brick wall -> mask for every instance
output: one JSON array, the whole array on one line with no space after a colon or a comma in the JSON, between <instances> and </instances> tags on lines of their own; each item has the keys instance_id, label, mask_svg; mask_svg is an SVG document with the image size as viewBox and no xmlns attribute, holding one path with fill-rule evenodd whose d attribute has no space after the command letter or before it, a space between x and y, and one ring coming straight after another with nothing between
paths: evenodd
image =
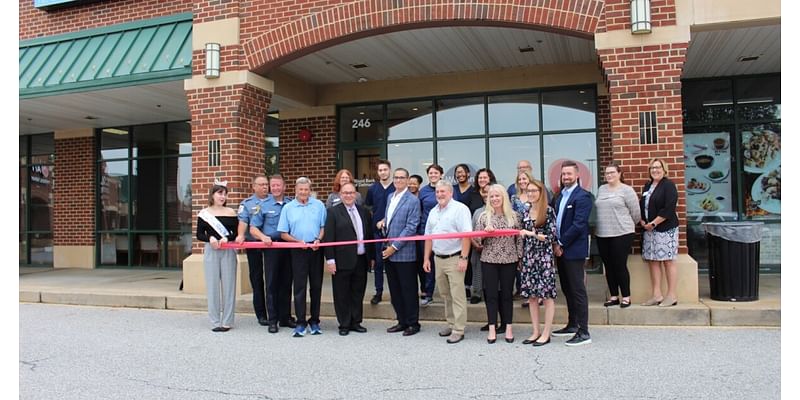
<instances>
[{"instance_id":1,"label":"brick wall","mask_svg":"<svg viewBox=\"0 0 800 400\"><path fill-rule=\"evenodd\" d=\"M630 0L606 0L602 17L599 22L597 32L603 32L619 30L629 30L631 26L630 21L631 16L630 7ZM675 0L651 0L651 23L652 27L670 26L676 24L676 13Z\"/></svg>"},{"instance_id":2,"label":"brick wall","mask_svg":"<svg viewBox=\"0 0 800 400\"><path fill-rule=\"evenodd\" d=\"M280 120L280 169L287 181L287 190L293 195L295 179L301 176L308 176L313 182L312 190L317 192L317 199L325 201L331 189L336 170L337 161L336 156L336 120L334 116L308 118L285 120ZM312 131L313 137L309 143L300 141L298 133L303 128Z\"/></svg>"},{"instance_id":3,"label":"brick wall","mask_svg":"<svg viewBox=\"0 0 800 400\"><path fill-rule=\"evenodd\" d=\"M192 137L192 156L193 224L196 224L196 213L207 206L208 192L215 178L228 181L229 197L228 206L235 208L239 202L251 194L251 182L254 175L264 173L264 149L265 143L264 132L267 113L272 94L247 84L240 84L229 86L186 91L191 115ZM209 144L210 140L220 140L221 148L220 166L209 166ZM201 249L196 242L194 251Z\"/></svg>"},{"instance_id":4,"label":"brick wall","mask_svg":"<svg viewBox=\"0 0 800 400\"><path fill-rule=\"evenodd\" d=\"M610 109L609 96L597 96L597 123L598 149L598 156L600 168L600 173L602 174L604 167L608 165L614 160L613 156L612 137Z\"/></svg>"},{"instance_id":5,"label":"brick wall","mask_svg":"<svg viewBox=\"0 0 800 400\"><path fill-rule=\"evenodd\" d=\"M95 176L94 137L77 138L55 140L55 171L57 178L54 182L53 240L54 246L95 246Z\"/></svg>"},{"instance_id":6,"label":"brick wall","mask_svg":"<svg viewBox=\"0 0 800 400\"><path fill-rule=\"evenodd\" d=\"M40 10L33 6L33 0L19 0L19 40L53 35L128 22L147 19L192 11L192 0L132 0L104 1L49 11Z\"/></svg>"},{"instance_id":7,"label":"brick wall","mask_svg":"<svg viewBox=\"0 0 800 400\"><path fill-rule=\"evenodd\" d=\"M684 184L682 106L680 75L686 58L687 42L661 45L599 50L598 54L607 80L612 136L613 157L625 166L627 182L639 192L649 178L648 163L651 158L662 158L669 167L669 177L678 187L679 197L677 210L681 226L680 251L686 253L686 214ZM639 112L656 112L659 139L657 144L641 144L639 134Z\"/></svg>"}]
</instances>

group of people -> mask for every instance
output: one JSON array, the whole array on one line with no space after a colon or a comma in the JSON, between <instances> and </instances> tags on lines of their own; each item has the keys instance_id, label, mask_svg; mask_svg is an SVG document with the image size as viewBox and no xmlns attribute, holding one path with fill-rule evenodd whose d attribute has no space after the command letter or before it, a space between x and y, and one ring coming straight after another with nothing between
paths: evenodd
<instances>
[{"instance_id":1,"label":"group of people","mask_svg":"<svg viewBox=\"0 0 800 400\"><path fill-rule=\"evenodd\" d=\"M570 336L565 345L576 346L592 343L588 327L588 301L583 264L589 255L589 215L596 209L595 235L606 273L609 295L603 306L630 307L630 281L627 264L637 224L643 228L642 255L649 265L653 293L643 306L675 306L677 271L674 261L678 250L677 189L668 177L667 165L658 158L649 163L650 178L639 199L634 189L624 183L621 167L613 163L604 169L605 182L594 196L581 186L579 164L566 160L561 166L559 190L553 195L540 180L533 179L531 162L523 160L518 163L515 183L506 188L498 184L494 173L486 167L476 171L473 185L469 183L470 170L466 164L456 165L453 185L443 179L444 169L435 163L427 167L428 184L402 167L393 169L389 160L379 160L376 179L362 200L350 171L339 170L325 204L313 197L310 178L297 178L294 198L285 195L286 184L282 175L258 176L253 180L254 194L240 203L238 214L226 206L227 188L224 182L216 182L209 194L209 206L198 214L197 239L206 243L204 256L209 315L215 331L227 331L232 327L236 262L235 250L220 246L226 242L261 241L265 249L247 248L254 309L258 322L275 334L282 327L292 327L294 337L321 334L319 314L324 269L330 273L339 335L368 331L361 325L368 271L374 272L375 291L371 304L382 302L384 272L397 322L386 331L410 336L420 332L419 308L431 304L436 287L444 305L447 327L438 333L451 344L463 341L467 315L467 304L485 301L487 342L494 343L500 333L506 342L513 343L513 300L515 293L523 297L531 315L532 333L523 343L539 347L550 343L552 336ZM569 322L562 329L553 330L557 273L567 305ZM663 263L668 283L666 297L661 294L661 267ZM410 236L446 234L442 239L402 240ZM304 245L289 249L271 246L275 242L298 242ZM493 235L495 230L517 230L519 235ZM310 292L310 316L306 317L306 289ZM544 326L540 326L540 305L544 305ZM292 295L296 320L290 315ZM364 243L364 239L382 239L376 243ZM481 230L485 235L466 234ZM320 247L321 242L338 244Z\"/></svg>"}]
</instances>

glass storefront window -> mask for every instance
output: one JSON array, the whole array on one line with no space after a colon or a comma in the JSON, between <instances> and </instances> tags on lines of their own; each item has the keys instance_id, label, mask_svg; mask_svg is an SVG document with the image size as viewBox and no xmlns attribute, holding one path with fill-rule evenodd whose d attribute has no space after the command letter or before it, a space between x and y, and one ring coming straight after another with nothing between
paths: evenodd
<instances>
[{"instance_id":1,"label":"glass storefront window","mask_svg":"<svg viewBox=\"0 0 800 400\"><path fill-rule=\"evenodd\" d=\"M736 89L738 118L742 120L755 121L781 119L780 110L781 101L780 96L780 78L770 77L754 77L752 78L745 78L736 80Z\"/></svg>"},{"instance_id":2,"label":"glass storefront window","mask_svg":"<svg viewBox=\"0 0 800 400\"><path fill-rule=\"evenodd\" d=\"M186 155L191 154L191 128L189 122L182 122L178 123L171 123L167 125L166 155Z\"/></svg>"},{"instance_id":3,"label":"glass storefront window","mask_svg":"<svg viewBox=\"0 0 800 400\"><path fill-rule=\"evenodd\" d=\"M408 169L411 176L417 174L423 177L424 181L427 182L427 175L425 171L427 167L433 163L433 142L412 142L410 143L392 143L387 146L387 155L392 164L393 169L400 167Z\"/></svg>"},{"instance_id":4,"label":"glass storefront window","mask_svg":"<svg viewBox=\"0 0 800 400\"><path fill-rule=\"evenodd\" d=\"M717 121L733 121L734 115L732 81L728 80L713 80L709 81L703 81L689 82L682 86L682 97L684 112L684 123L697 123Z\"/></svg>"},{"instance_id":5,"label":"glass storefront window","mask_svg":"<svg viewBox=\"0 0 800 400\"><path fill-rule=\"evenodd\" d=\"M488 104L489 134L536 132L539 130L539 97L538 93L525 93L527 94L489 96Z\"/></svg>"},{"instance_id":6,"label":"glass storefront window","mask_svg":"<svg viewBox=\"0 0 800 400\"><path fill-rule=\"evenodd\" d=\"M132 225L134 229L141 230L153 230L161 228L161 215L163 211L161 205L161 159L141 159L139 160L133 160L133 166L132 187L131 194L135 196L133 200Z\"/></svg>"},{"instance_id":7,"label":"glass storefront window","mask_svg":"<svg viewBox=\"0 0 800 400\"><path fill-rule=\"evenodd\" d=\"M191 231L192 219L191 166L191 158L187 157L181 157L179 158L171 158L165 159L166 177L166 218L168 230L174 230Z\"/></svg>"},{"instance_id":8,"label":"glass storefront window","mask_svg":"<svg viewBox=\"0 0 800 400\"><path fill-rule=\"evenodd\" d=\"M541 180L540 150L539 135L534 136L527 136L496 138L491 138L489 142L490 159L491 169L494 173L499 183L507 187L515 182L517 171L516 167L519 160L526 160L530 161L533 168L533 178Z\"/></svg>"},{"instance_id":9,"label":"glass storefront window","mask_svg":"<svg viewBox=\"0 0 800 400\"><path fill-rule=\"evenodd\" d=\"M546 91L542 93L542 101L543 131L554 131L584 129L595 129L596 125L595 113L596 107L596 98L595 91L589 89L584 88L578 89L559 91Z\"/></svg>"},{"instance_id":10,"label":"glass storefront window","mask_svg":"<svg viewBox=\"0 0 800 400\"><path fill-rule=\"evenodd\" d=\"M106 160L111 159L127 158L129 153L129 137L127 128L104 128L100 134L100 146L101 158Z\"/></svg>"},{"instance_id":11,"label":"glass storefront window","mask_svg":"<svg viewBox=\"0 0 800 400\"><path fill-rule=\"evenodd\" d=\"M98 240L100 248L100 256L98 264L104 266L127 266L129 263L129 255L130 251L129 238L128 233L120 234L105 233L98 235Z\"/></svg>"},{"instance_id":12,"label":"glass storefront window","mask_svg":"<svg viewBox=\"0 0 800 400\"><path fill-rule=\"evenodd\" d=\"M443 140L438 142L437 146L438 158L438 164L444 168L445 172L443 178L454 184L455 182L454 174L456 165L463 163L468 165L470 170L470 183L472 183L472 179L477 170L486 166L485 139L482 138L478 139Z\"/></svg>"},{"instance_id":13,"label":"glass storefront window","mask_svg":"<svg viewBox=\"0 0 800 400\"><path fill-rule=\"evenodd\" d=\"M134 247L132 255L133 259L131 260L134 265L140 266L155 267L163 265L162 254L162 250L161 235L149 233L133 234L134 241L133 242Z\"/></svg>"},{"instance_id":14,"label":"glass storefront window","mask_svg":"<svg viewBox=\"0 0 800 400\"><path fill-rule=\"evenodd\" d=\"M157 156L161 155L164 139L164 130L165 126L162 124L156 124L150 125L137 126L133 128L133 134L132 138L133 142L132 157ZM176 138L170 138L173 140Z\"/></svg>"},{"instance_id":15,"label":"glass storefront window","mask_svg":"<svg viewBox=\"0 0 800 400\"><path fill-rule=\"evenodd\" d=\"M53 265L53 248L52 233L36 233L29 235L30 241L30 264L35 265Z\"/></svg>"},{"instance_id":16,"label":"glass storefront window","mask_svg":"<svg viewBox=\"0 0 800 400\"><path fill-rule=\"evenodd\" d=\"M20 160L19 183L19 251L20 257L19 261L21 265L52 265L53 259L53 250L52 239L55 174L54 164L55 158L54 134L38 134L19 136Z\"/></svg>"},{"instance_id":17,"label":"glass storefront window","mask_svg":"<svg viewBox=\"0 0 800 400\"><path fill-rule=\"evenodd\" d=\"M387 113L389 132L389 140L399 140L428 138L432 137L433 125L433 103L430 101L418 101L414 102L396 103L387 105Z\"/></svg>"},{"instance_id":18,"label":"glass storefront window","mask_svg":"<svg viewBox=\"0 0 800 400\"><path fill-rule=\"evenodd\" d=\"M543 139L544 169L547 188L555 193L559 190L561 167L562 161L571 160L577 162L579 169L579 179L583 188L597 194L597 173L598 167L596 158L597 154L596 148L597 140L595 132L586 132L588 133L560 134L545 135Z\"/></svg>"},{"instance_id":19,"label":"glass storefront window","mask_svg":"<svg viewBox=\"0 0 800 400\"><path fill-rule=\"evenodd\" d=\"M350 142L379 141L384 139L383 105L371 105L369 106L356 106L341 108L339 117L340 125L340 142Z\"/></svg>"},{"instance_id":20,"label":"glass storefront window","mask_svg":"<svg viewBox=\"0 0 800 400\"><path fill-rule=\"evenodd\" d=\"M128 229L128 205L129 201L128 192L128 188L130 184L130 178L128 174L128 161L121 161L105 162L101 162L100 179L100 223L99 230L110 231L108 230Z\"/></svg>"},{"instance_id":21,"label":"glass storefront window","mask_svg":"<svg viewBox=\"0 0 800 400\"><path fill-rule=\"evenodd\" d=\"M31 165L29 168L30 190L29 199L29 209L30 230L35 231L48 231L52 230L53 205L54 193L54 177L52 165Z\"/></svg>"},{"instance_id":22,"label":"glass storefront window","mask_svg":"<svg viewBox=\"0 0 800 400\"><path fill-rule=\"evenodd\" d=\"M781 151L780 124L761 124L757 125L741 125L741 144L744 172L742 181L745 206L745 216L749 218L766 219L780 218L781 210Z\"/></svg>"},{"instance_id":23,"label":"glass storefront window","mask_svg":"<svg viewBox=\"0 0 800 400\"><path fill-rule=\"evenodd\" d=\"M471 98L443 99L437 101L436 114L436 131L437 137L446 137L476 135L482 135L485 131L485 126L484 97L469 97Z\"/></svg>"}]
</instances>

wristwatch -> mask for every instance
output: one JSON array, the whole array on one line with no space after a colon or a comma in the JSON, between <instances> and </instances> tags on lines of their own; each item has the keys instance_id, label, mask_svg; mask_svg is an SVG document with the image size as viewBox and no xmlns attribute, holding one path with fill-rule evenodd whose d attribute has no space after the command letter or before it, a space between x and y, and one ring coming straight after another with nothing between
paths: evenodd
<instances>
[{"instance_id":1,"label":"wristwatch","mask_svg":"<svg viewBox=\"0 0 800 400\"><path fill-rule=\"evenodd\" d=\"M651 222L648 224L651 225L654 229L657 225L655 223Z\"/></svg>"},{"instance_id":2,"label":"wristwatch","mask_svg":"<svg viewBox=\"0 0 800 400\"><path fill-rule=\"evenodd\" d=\"M463 256L459 255L459 259L464 260L468 260L468 256Z\"/></svg>"}]
</instances>

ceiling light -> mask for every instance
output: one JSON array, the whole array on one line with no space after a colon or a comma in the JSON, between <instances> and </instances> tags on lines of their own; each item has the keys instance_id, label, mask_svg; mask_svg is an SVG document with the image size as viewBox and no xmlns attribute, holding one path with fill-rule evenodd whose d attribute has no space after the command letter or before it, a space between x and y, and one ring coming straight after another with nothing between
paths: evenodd
<instances>
[{"instance_id":1,"label":"ceiling light","mask_svg":"<svg viewBox=\"0 0 800 400\"><path fill-rule=\"evenodd\" d=\"M581 90L580 89L579 94L585 94L585 90Z\"/></svg>"},{"instance_id":2,"label":"ceiling light","mask_svg":"<svg viewBox=\"0 0 800 400\"><path fill-rule=\"evenodd\" d=\"M357 81L359 83L364 83L368 81L368 79L364 77L359 77Z\"/></svg>"},{"instance_id":3,"label":"ceiling light","mask_svg":"<svg viewBox=\"0 0 800 400\"><path fill-rule=\"evenodd\" d=\"M743 62L754 61L759 59L759 56L742 56L737 59L737 62Z\"/></svg>"},{"instance_id":4,"label":"ceiling light","mask_svg":"<svg viewBox=\"0 0 800 400\"><path fill-rule=\"evenodd\" d=\"M114 128L106 128L102 130L104 131L102 132L106 133L118 135L126 135L129 133L125 130Z\"/></svg>"},{"instance_id":5,"label":"ceiling light","mask_svg":"<svg viewBox=\"0 0 800 400\"><path fill-rule=\"evenodd\" d=\"M358 63L360 64L351 64L350 66L355 69L360 69L369 67L367 66L369 65L362 63Z\"/></svg>"},{"instance_id":6,"label":"ceiling light","mask_svg":"<svg viewBox=\"0 0 800 400\"><path fill-rule=\"evenodd\" d=\"M418 111L420 109L418 107L414 107L410 110L414 111Z\"/></svg>"},{"instance_id":7,"label":"ceiling light","mask_svg":"<svg viewBox=\"0 0 800 400\"><path fill-rule=\"evenodd\" d=\"M84 119L89 120L95 120L99 118L97 117L96 117L88 115L89 116L85 116Z\"/></svg>"},{"instance_id":8,"label":"ceiling light","mask_svg":"<svg viewBox=\"0 0 800 400\"><path fill-rule=\"evenodd\" d=\"M762 98L757 98L743 99L736 102L739 104L747 104L766 103L772 103L774 98L770 97L764 97Z\"/></svg>"},{"instance_id":9,"label":"ceiling light","mask_svg":"<svg viewBox=\"0 0 800 400\"><path fill-rule=\"evenodd\" d=\"M714 100L712 101L705 101L701 104L705 107L720 106L729 105L733 105L732 101L728 100Z\"/></svg>"},{"instance_id":10,"label":"ceiling light","mask_svg":"<svg viewBox=\"0 0 800 400\"><path fill-rule=\"evenodd\" d=\"M518 48L519 52L521 53L534 52L534 48L531 46L525 46L527 47L522 47Z\"/></svg>"}]
</instances>

